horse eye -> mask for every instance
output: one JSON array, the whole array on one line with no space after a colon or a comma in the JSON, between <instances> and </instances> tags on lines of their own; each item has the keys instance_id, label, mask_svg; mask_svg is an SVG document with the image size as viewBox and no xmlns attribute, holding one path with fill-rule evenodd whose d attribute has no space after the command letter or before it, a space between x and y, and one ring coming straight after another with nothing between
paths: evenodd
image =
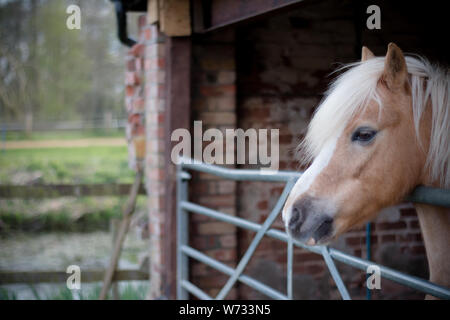
<instances>
[{"instance_id":1,"label":"horse eye","mask_svg":"<svg viewBox=\"0 0 450 320\"><path fill-rule=\"evenodd\" d=\"M377 132L376 130L369 128L361 127L363 128L360 128L356 129L351 138L352 142L356 142L367 143L371 141L375 136Z\"/></svg>"}]
</instances>

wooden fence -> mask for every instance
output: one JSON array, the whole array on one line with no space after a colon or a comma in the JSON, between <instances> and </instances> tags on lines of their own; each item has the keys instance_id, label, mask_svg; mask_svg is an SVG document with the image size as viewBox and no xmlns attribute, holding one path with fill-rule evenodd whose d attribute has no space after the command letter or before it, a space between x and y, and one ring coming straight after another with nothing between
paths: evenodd
<instances>
[{"instance_id":1,"label":"wooden fence","mask_svg":"<svg viewBox=\"0 0 450 320\"><path fill-rule=\"evenodd\" d=\"M9 199L20 198L24 199L53 198L69 196L77 197L94 196L125 196L129 195L132 184L54 184L50 185L33 185L29 186L9 185L0 185L0 199ZM62 271L14 271L0 271L0 285L23 283L31 284L40 283L57 283L66 282L70 274ZM144 280L148 280L149 276L148 272L142 267L136 270L115 270L113 278L113 282L121 281ZM81 272L81 281L85 283L90 282L99 282L103 281L106 270L87 270ZM138 194L142 195L146 193L143 185L141 183ZM113 294L115 298L118 298L117 288L113 288ZM113 230L113 241L115 237L115 230Z\"/></svg>"}]
</instances>

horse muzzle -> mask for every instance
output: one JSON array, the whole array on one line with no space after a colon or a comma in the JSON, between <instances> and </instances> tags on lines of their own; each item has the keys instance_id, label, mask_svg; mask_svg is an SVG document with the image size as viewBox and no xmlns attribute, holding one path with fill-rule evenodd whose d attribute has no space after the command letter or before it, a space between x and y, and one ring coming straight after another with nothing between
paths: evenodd
<instances>
[{"instance_id":1,"label":"horse muzzle","mask_svg":"<svg viewBox=\"0 0 450 320\"><path fill-rule=\"evenodd\" d=\"M321 200L312 197L306 196L294 202L291 208L287 208L289 211L287 218L285 222L288 234L295 239L310 245L323 244L328 242L333 236L334 227L333 226L334 219L330 213L330 208Z\"/></svg>"}]
</instances>

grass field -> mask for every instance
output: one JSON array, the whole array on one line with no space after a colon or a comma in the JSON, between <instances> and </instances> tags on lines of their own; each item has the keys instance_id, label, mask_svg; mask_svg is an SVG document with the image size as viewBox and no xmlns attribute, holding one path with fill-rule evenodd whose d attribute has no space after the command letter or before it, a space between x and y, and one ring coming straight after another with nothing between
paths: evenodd
<instances>
[{"instance_id":1,"label":"grass field","mask_svg":"<svg viewBox=\"0 0 450 320\"><path fill-rule=\"evenodd\" d=\"M69 148L24 149L6 150L0 153L0 184L59 183L131 183L134 175L132 170L128 168L127 150L126 146L120 147L91 147Z\"/></svg>"},{"instance_id":2,"label":"grass field","mask_svg":"<svg viewBox=\"0 0 450 320\"><path fill-rule=\"evenodd\" d=\"M112 129L110 130L93 130L75 131L71 130L55 131L38 131L31 134L27 134L23 132L17 131L12 131L4 133L4 139L7 141L13 141L32 140L36 141L47 140L58 140L63 139L67 140L89 138L97 138L101 137L114 138L112 137L119 138L124 137L124 129Z\"/></svg>"},{"instance_id":3,"label":"grass field","mask_svg":"<svg viewBox=\"0 0 450 320\"><path fill-rule=\"evenodd\" d=\"M122 208L126 201L126 197L63 197L48 199L0 199L0 269L11 270L65 270L66 266L74 263L88 269L106 268L112 248L112 235L109 231L111 217L121 217ZM124 138L124 131L114 132L41 132L28 136L16 133L9 133L4 140L10 143L19 142L30 147L19 149L3 149L0 141L0 184L24 185L43 184L89 184L132 183L134 179L134 171L128 167L128 154L126 146L116 146L70 147L76 141L87 141L91 140L107 142ZM32 286L25 284L16 284L8 286L0 286L0 300L9 299L97 299L102 285L98 284L83 284L81 291L75 292L68 289L62 284L39 284ZM120 262L128 268L138 268L140 254L145 252L146 244L140 237L139 230L131 230L127 236ZM148 282L125 282L119 284L120 299L144 299L148 288ZM133 223L145 220L145 197L139 196ZM46 142L47 148L36 148L37 142Z\"/></svg>"},{"instance_id":4,"label":"grass field","mask_svg":"<svg viewBox=\"0 0 450 320\"><path fill-rule=\"evenodd\" d=\"M71 147L15 149L0 151L0 184L24 185L37 184L58 184L132 183L134 178L134 171L128 167L128 155L126 146ZM108 228L108 218L119 216L121 208L126 199L122 197L95 197L73 198L67 198L29 200L19 199L0 199L0 235L13 230L32 231L89 231ZM51 132L47 133L37 133L32 139L64 140L77 139L81 137L85 139L96 138L100 135L104 138L117 138L116 133L108 135L104 132L68 132L60 133ZM138 205L145 203L143 197L139 197Z\"/></svg>"}]
</instances>

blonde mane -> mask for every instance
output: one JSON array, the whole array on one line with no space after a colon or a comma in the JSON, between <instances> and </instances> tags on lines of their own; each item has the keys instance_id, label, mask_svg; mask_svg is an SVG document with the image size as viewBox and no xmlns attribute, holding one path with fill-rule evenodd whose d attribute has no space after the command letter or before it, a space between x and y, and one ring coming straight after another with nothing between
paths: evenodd
<instances>
[{"instance_id":1,"label":"blonde mane","mask_svg":"<svg viewBox=\"0 0 450 320\"><path fill-rule=\"evenodd\" d=\"M338 70L348 69L333 82L315 113L310 123L305 138L297 149L303 163L308 163L316 157L329 140L340 135L351 118L358 113L363 112L370 100L375 100L383 108L377 86L378 81L383 74L385 57L376 57L365 61L348 64ZM406 61L412 93L412 108L417 137L419 134L419 123L428 102L432 104L432 125L430 146L426 165L429 166L433 181L439 181L445 189L450 187L450 131L449 98L449 75L447 70L431 64L428 60L421 57L406 56Z\"/></svg>"}]
</instances>

